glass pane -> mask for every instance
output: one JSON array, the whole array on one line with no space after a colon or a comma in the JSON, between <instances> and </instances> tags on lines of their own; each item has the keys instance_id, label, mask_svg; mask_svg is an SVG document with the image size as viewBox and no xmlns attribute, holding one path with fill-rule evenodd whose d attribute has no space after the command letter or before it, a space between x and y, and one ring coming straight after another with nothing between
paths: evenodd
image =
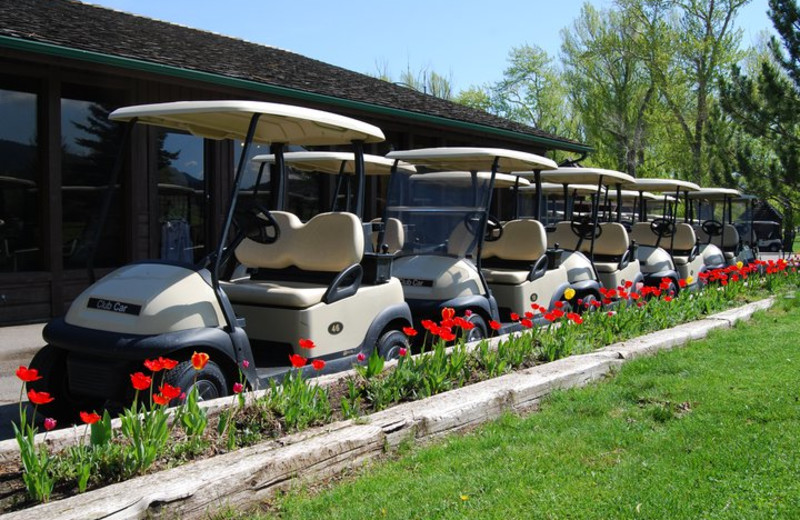
<instances>
[{"instance_id":1,"label":"glass pane","mask_svg":"<svg viewBox=\"0 0 800 520\"><path fill-rule=\"evenodd\" d=\"M0 89L0 164L0 272L10 272L40 270L44 269L40 216L40 200L37 131L37 96L31 93Z\"/></svg>"},{"instance_id":2,"label":"glass pane","mask_svg":"<svg viewBox=\"0 0 800 520\"><path fill-rule=\"evenodd\" d=\"M122 126L108 120L108 115L116 106L109 103L62 98L61 103L62 169L63 256L65 269L84 268L94 253L94 267L111 267L121 265L124 260L123 233L123 215L121 187L118 183L109 191L113 167L121 145ZM112 196L106 221L102 222L102 209L107 196Z\"/></svg>"},{"instance_id":3,"label":"glass pane","mask_svg":"<svg viewBox=\"0 0 800 520\"><path fill-rule=\"evenodd\" d=\"M203 139L195 136L161 130L158 135L158 212L161 229L160 248L160 258L193 264L207 254L206 241L206 195L204 167Z\"/></svg>"}]
</instances>

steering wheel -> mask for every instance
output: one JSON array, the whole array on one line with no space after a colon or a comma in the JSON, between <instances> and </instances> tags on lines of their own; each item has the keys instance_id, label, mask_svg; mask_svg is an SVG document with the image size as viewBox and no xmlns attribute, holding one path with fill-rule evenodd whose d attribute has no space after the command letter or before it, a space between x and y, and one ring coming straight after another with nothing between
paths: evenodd
<instances>
[{"instance_id":1,"label":"steering wheel","mask_svg":"<svg viewBox=\"0 0 800 520\"><path fill-rule=\"evenodd\" d=\"M675 225L671 220L663 218L657 218L650 222L650 228L652 232L660 238L663 237L671 237L674 233L675 229Z\"/></svg>"},{"instance_id":2,"label":"steering wheel","mask_svg":"<svg viewBox=\"0 0 800 520\"><path fill-rule=\"evenodd\" d=\"M602 233L600 226L594 226L591 217L587 215L577 217L570 222L570 226L573 233L584 240L590 240L593 238L598 238Z\"/></svg>"},{"instance_id":3,"label":"steering wheel","mask_svg":"<svg viewBox=\"0 0 800 520\"><path fill-rule=\"evenodd\" d=\"M722 234L723 230L723 224L716 220L706 220L701 224L701 228L707 235L712 236L718 236Z\"/></svg>"},{"instance_id":4,"label":"steering wheel","mask_svg":"<svg viewBox=\"0 0 800 520\"><path fill-rule=\"evenodd\" d=\"M484 238L485 241L489 242L496 241L502 236L503 232L503 227L501 222L495 216L489 215L487 219L486 226L486 232Z\"/></svg>"},{"instance_id":5,"label":"steering wheel","mask_svg":"<svg viewBox=\"0 0 800 520\"><path fill-rule=\"evenodd\" d=\"M262 244L271 244L277 241L280 236L280 228L278 223L272 215L269 210L255 202L248 205L243 205L237 208L234 218L235 224L245 237Z\"/></svg>"}]
</instances>

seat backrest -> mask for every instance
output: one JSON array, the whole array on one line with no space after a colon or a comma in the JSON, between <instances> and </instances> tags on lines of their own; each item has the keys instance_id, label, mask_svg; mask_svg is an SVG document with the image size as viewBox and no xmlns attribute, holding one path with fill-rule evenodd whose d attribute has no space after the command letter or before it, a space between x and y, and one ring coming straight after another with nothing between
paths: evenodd
<instances>
[{"instance_id":1,"label":"seat backrest","mask_svg":"<svg viewBox=\"0 0 800 520\"><path fill-rule=\"evenodd\" d=\"M495 257L506 260L534 262L545 254L547 246L547 239L544 226L537 220L521 219L510 221L504 224L502 234L497 241L484 241L482 253L482 259Z\"/></svg>"},{"instance_id":2,"label":"seat backrest","mask_svg":"<svg viewBox=\"0 0 800 520\"><path fill-rule=\"evenodd\" d=\"M600 223L601 235L595 239L594 252L597 255L610 256L622 256L628 249L630 244L628 234L624 226L620 223L613 222L609 223ZM591 245L591 240L584 240L581 247L582 251L588 252Z\"/></svg>"},{"instance_id":3,"label":"seat backrest","mask_svg":"<svg viewBox=\"0 0 800 520\"><path fill-rule=\"evenodd\" d=\"M725 224L723 228L722 241L722 245L723 249L732 249L736 247L739 243L740 238L739 234L734 225L730 224Z\"/></svg>"},{"instance_id":4,"label":"seat backrest","mask_svg":"<svg viewBox=\"0 0 800 520\"><path fill-rule=\"evenodd\" d=\"M658 236L652 232L649 222L637 222L632 227L629 237L631 240L635 240L639 245L655 247L658 240ZM668 237L663 237L659 244L660 247L666 247Z\"/></svg>"},{"instance_id":5,"label":"seat backrest","mask_svg":"<svg viewBox=\"0 0 800 520\"><path fill-rule=\"evenodd\" d=\"M713 244L724 249L733 249L739 244L739 234L734 225L728 224L724 224L722 235L712 237L711 242ZM693 226L695 232L701 243L709 243L709 235L703 231L699 225Z\"/></svg>"},{"instance_id":6,"label":"seat backrest","mask_svg":"<svg viewBox=\"0 0 800 520\"><path fill-rule=\"evenodd\" d=\"M402 249L405 242L405 234L401 220L394 218L387 218L384 227L384 234L383 243L388 246L388 253L392 254ZM380 249L381 244L378 244L378 240L379 232L372 230L371 237L373 251L378 252L382 252ZM370 221L374 223L379 223L383 219L377 218Z\"/></svg>"},{"instance_id":7,"label":"seat backrest","mask_svg":"<svg viewBox=\"0 0 800 520\"><path fill-rule=\"evenodd\" d=\"M281 269L293 266L306 271L339 272L353 264L360 262L364 251L364 237L360 221L353 213L333 212L318 214L304 224L292 213L275 211L271 213L278 223L281 235L273 244L264 244L246 239L236 248L235 253L238 261L248 267Z\"/></svg>"},{"instance_id":8,"label":"seat backrest","mask_svg":"<svg viewBox=\"0 0 800 520\"><path fill-rule=\"evenodd\" d=\"M547 248L554 248L557 243L562 249L569 250L575 250L578 242L579 238L571 229L571 223L568 221L562 221L557 223L554 230L547 233Z\"/></svg>"},{"instance_id":9,"label":"seat backrest","mask_svg":"<svg viewBox=\"0 0 800 520\"><path fill-rule=\"evenodd\" d=\"M686 223L676 223L674 235L672 239L666 238L667 242L661 247L669 247L670 243L675 251L691 251L697 241L697 237L694 230L690 224Z\"/></svg>"}]
</instances>

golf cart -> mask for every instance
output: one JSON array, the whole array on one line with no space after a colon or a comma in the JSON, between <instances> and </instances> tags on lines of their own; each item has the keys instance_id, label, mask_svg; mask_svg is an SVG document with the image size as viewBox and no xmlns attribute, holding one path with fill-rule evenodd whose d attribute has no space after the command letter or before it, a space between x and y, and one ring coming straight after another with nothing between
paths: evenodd
<instances>
[{"instance_id":1,"label":"golf cart","mask_svg":"<svg viewBox=\"0 0 800 520\"><path fill-rule=\"evenodd\" d=\"M783 248L783 241L781 237L781 224L774 221L752 221L751 228L759 251L778 252Z\"/></svg>"},{"instance_id":2,"label":"golf cart","mask_svg":"<svg viewBox=\"0 0 800 520\"><path fill-rule=\"evenodd\" d=\"M109 119L135 124L145 124L183 130L208 139L240 139L244 141L217 250L197 265L168 261L143 261L119 268L86 289L73 302L65 317L52 320L42 332L47 343L30 362L44 377L28 387L51 392L57 399L40 412L70 420L81 410L115 408L131 401L133 394L128 375L143 370L143 360L165 356L181 363L165 375L165 381L186 390L195 384L202 399L225 396L243 373L248 385L257 389L267 378L280 377L291 369L289 354L326 362L321 374L351 367L358 355L404 340L401 328L410 323L410 314L397 279L364 280L364 238L360 221L352 212L324 212L303 223L289 212L271 212L255 198L237 205L248 153L253 143L271 143L275 159L273 178L279 182L284 175L283 144L314 145L354 145L358 175L363 175L362 144L384 140L381 130L369 124L327 112L279 104L248 101L196 101L133 106L112 111ZM234 257L257 270L245 280L227 283L219 281L224 265ZM211 360L197 372L189 361L196 350L209 354ZM240 313L246 309L247 321Z\"/></svg>"},{"instance_id":3,"label":"golf cart","mask_svg":"<svg viewBox=\"0 0 800 520\"><path fill-rule=\"evenodd\" d=\"M519 305L529 306L531 301L525 287L543 277L548 265L543 246L529 230L539 224L527 222L508 227L489 215L494 185L511 186L518 178L500 172L556 167L553 161L530 153L490 148L433 148L388 153L387 158L415 165L420 173L409 174L398 169L391 175L384 220L397 219L405 229L405 241L393 262L393 274L400 279L416 324L427 319L439 321L442 308L451 307L460 315L465 315L475 326L469 332L468 340L487 336L487 322L505 319L506 309L502 313L489 281L499 288L508 313L528 310L513 308ZM546 302L542 296L536 300L548 307L564 294L554 288ZM515 323L506 323L501 331L510 331L520 327ZM482 271L485 260L489 265Z\"/></svg>"},{"instance_id":4,"label":"golf cart","mask_svg":"<svg viewBox=\"0 0 800 520\"><path fill-rule=\"evenodd\" d=\"M636 241L639 246L638 256L641 262L646 281L650 285L659 285L661 279L668 278L672 280L674 292L680 291L681 279L686 288L693 290L699 288L700 279L699 274L707 269L706 261L701 253L695 232L688 222L688 195L700 189L696 184L678 179L656 179L638 178L624 187L640 193L638 215L640 220L631 227L631 239ZM682 200L687 201L684 222L679 222L677 215L678 203ZM652 196L648 197L643 195L648 192L661 194L662 198ZM661 204L660 216L657 210Z\"/></svg>"},{"instance_id":5,"label":"golf cart","mask_svg":"<svg viewBox=\"0 0 800 520\"><path fill-rule=\"evenodd\" d=\"M565 256L562 261L566 266L570 283L576 290L584 302L599 295L600 287L611 290L644 281L634 245L630 241L625 227L619 222L600 222L599 210L608 189L633 181L633 177L621 172L596 168L574 167L563 167L556 170L540 172L542 181L562 185L565 200L569 198L570 186L577 184L596 186L591 199L590 213L578 212L567 203L567 220L557 223L554 230L549 233L548 242L565 250Z\"/></svg>"},{"instance_id":6,"label":"golf cart","mask_svg":"<svg viewBox=\"0 0 800 520\"><path fill-rule=\"evenodd\" d=\"M722 252L724 259L724 265L718 266L735 265L739 262L748 265L755 260L754 252L748 245L744 244L733 222L733 201L741 198L740 191L729 188L701 188L700 190L690 193L689 198L697 203L696 214L699 218L701 223L695 225L695 230L701 243L717 246ZM718 214L721 220L717 220Z\"/></svg>"}]
</instances>

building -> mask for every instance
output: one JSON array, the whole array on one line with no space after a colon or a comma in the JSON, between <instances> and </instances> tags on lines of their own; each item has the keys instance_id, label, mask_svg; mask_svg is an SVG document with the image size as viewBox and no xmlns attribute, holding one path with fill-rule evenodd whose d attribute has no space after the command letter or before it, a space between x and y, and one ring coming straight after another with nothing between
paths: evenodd
<instances>
[{"instance_id":1,"label":"building","mask_svg":"<svg viewBox=\"0 0 800 520\"><path fill-rule=\"evenodd\" d=\"M135 130L119 182L110 186L108 177L120 148L120 127L107 121L106 114L118 106L165 101L205 99L252 99L289 103L335 112L369 122L382 128L388 140L366 150L381 155L389 150L448 145L476 145L513 148L541 154L554 148L582 154L590 150L586 145L283 50L68 0L0 0L0 324L40 321L63 314L73 298L90 283L92 267L97 276L129 261L170 256L161 239L175 223L187 226L193 259L201 259L219 234L223 209L236 158L236 142L215 142L182 134L142 128ZM292 202L298 213L313 206L331 192L328 181L297 177ZM370 198L367 217L379 213L381 186L377 180L367 187ZM102 202L109 191L113 199L105 226L99 227Z\"/></svg>"}]
</instances>

